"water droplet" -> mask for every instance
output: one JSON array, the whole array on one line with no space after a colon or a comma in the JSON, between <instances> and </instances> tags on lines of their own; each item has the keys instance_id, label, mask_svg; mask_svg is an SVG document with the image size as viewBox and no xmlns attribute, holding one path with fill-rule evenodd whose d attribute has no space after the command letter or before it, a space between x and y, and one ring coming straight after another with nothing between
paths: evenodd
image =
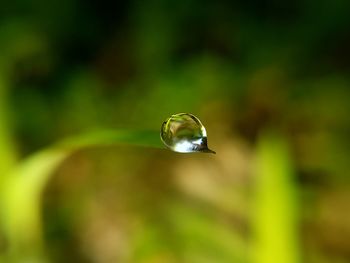
<instances>
[{"instance_id":1,"label":"water droplet","mask_svg":"<svg viewBox=\"0 0 350 263\"><path fill-rule=\"evenodd\" d=\"M215 151L210 150L207 145L207 137L206 130L198 118L191 114L185 113L180 113L173 115L163 122L161 129L161 138L164 144L170 149L176 152L187 153L192 152L196 152L215 153Z\"/></svg>"}]
</instances>

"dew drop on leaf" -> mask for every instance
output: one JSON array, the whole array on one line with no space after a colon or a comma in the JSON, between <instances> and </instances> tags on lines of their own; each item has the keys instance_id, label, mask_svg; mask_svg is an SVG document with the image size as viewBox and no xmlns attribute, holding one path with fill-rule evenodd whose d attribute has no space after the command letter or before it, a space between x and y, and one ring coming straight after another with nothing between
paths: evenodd
<instances>
[{"instance_id":1,"label":"dew drop on leaf","mask_svg":"<svg viewBox=\"0 0 350 263\"><path fill-rule=\"evenodd\" d=\"M185 113L181 113L173 115L163 122L160 135L162 140L166 147L172 150L172 151L184 153L195 152L215 153L215 151L210 150L207 145L207 135L206 130L198 118L191 114Z\"/></svg>"}]
</instances>

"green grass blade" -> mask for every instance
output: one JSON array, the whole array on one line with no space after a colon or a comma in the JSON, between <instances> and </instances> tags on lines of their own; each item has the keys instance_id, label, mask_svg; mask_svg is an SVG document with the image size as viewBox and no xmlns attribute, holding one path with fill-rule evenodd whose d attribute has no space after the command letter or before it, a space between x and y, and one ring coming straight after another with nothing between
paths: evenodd
<instances>
[{"instance_id":1,"label":"green grass blade","mask_svg":"<svg viewBox=\"0 0 350 263\"><path fill-rule=\"evenodd\" d=\"M97 146L103 146L119 144L123 144L139 146L155 148L164 148L161 142L159 132L155 131L132 131L124 130L120 131L112 130L104 130L82 135L68 138L57 144L56 147L60 147L73 150L86 147Z\"/></svg>"},{"instance_id":2,"label":"green grass blade","mask_svg":"<svg viewBox=\"0 0 350 263\"><path fill-rule=\"evenodd\" d=\"M290 161L289 152L286 142L277 135L271 134L265 134L261 136L258 144L256 166L255 174L256 178L255 193L255 216L253 220L253 231L255 239L253 250L253 263L269 263L273 262L294 263L299 262L299 257L297 233L296 187L293 180L293 168Z\"/></svg>"},{"instance_id":3,"label":"green grass blade","mask_svg":"<svg viewBox=\"0 0 350 263\"><path fill-rule=\"evenodd\" d=\"M51 147L38 152L30 156L18 164L10 176L10 179L3 194L4 202L3 212L4 220L4 228L7 232L7 236L9 240L11 252L11 257L21 255L21 257L30 258L31 255L39 256L42 250L42 240L40 211L41 195L44 188L54 171L61 163L75 151L82 148L95 146L123 144L150 147L158 148L162 147L159 137L159 133L151 131L132 132L128 131L101 131L85 135L69 138Z\"/></svg>"},{"instance_id":4,"label":"green grass blade","mask_svg":"<svg viewBox=\"0 0 350 263\"><path fill-rule=\"evenodd\" d=\"M4 75L4 66L0 63L0 188L2 184L2 181L6 179L4 177L12 168L16 161L16 156L13 142L11 136L11 132L9 127L8 110L7 103L6 99L8 90L7 91L8 84Z\"/></svg>"}]
</instances>

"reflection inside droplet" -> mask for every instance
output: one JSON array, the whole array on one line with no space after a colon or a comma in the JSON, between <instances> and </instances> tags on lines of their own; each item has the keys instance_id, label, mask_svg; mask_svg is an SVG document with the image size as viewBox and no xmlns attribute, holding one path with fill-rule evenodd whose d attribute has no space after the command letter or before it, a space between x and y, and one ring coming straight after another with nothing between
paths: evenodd
<instances>
[{"instance_id":1,"label":"reflection inside droplet","mask_svg":"<svg viewBox=\"0 0 350 263\"><path fill-rule=\"evenodd\" d=\"M207 145L207 134L205 128L202 124L198 118L191 114L185 113L181 113L173 115L164 122L161 128L161 138L165 145L170 149L176 152L186 153L191 152L199 152L216 153L209 149Z\"/></svg>"}]
</instances>

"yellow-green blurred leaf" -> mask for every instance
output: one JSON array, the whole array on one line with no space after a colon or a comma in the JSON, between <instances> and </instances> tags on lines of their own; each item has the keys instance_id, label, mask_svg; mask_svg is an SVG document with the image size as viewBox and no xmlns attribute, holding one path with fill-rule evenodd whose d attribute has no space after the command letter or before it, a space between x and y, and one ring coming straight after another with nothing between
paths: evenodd
<instances>
[{"instance_id":1,"label":"yellow-green blurred leaf","mask_svg":"<svg viewBox=\"0 0 350 263\"><path fill-rule=\"evenodd\" d=\"M255 171L256 182L255 186L254 215L252 224L254 237L253 254L253 263L269 263L273 262L294 263L299 262L297 227L297 222L296 189L293 179L293 172L287 144L279 135L266 133L260 137L257 149L257 157Z\"/></svg>"}]
</instances>

